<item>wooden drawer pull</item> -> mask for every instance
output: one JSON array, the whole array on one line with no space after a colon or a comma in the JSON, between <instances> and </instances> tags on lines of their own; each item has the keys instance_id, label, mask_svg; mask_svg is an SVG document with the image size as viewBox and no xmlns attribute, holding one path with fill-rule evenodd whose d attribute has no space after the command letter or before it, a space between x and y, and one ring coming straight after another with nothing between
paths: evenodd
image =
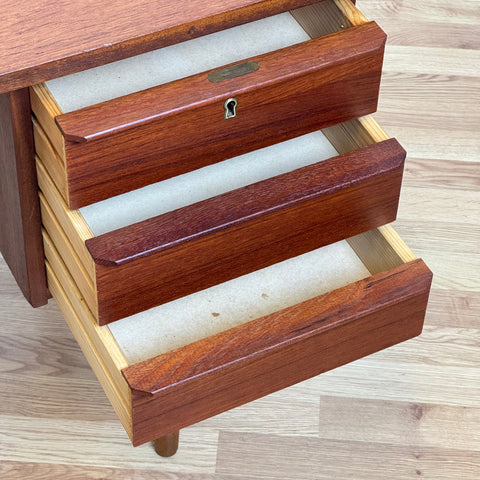
<instances>
[{"instance_id":1,"label":"wooden drawer pull","mask_svg":"<svg viewBox=\"0 0 480 480\"><path fill-rule=\"evenodd\" d=\"M343 91L335 107L346 102L348 93L376 106L378 91L373 87L379 83L386 35L374 21L260 56L250 61L263 64L253 83L247 75L233 78L227 82L213 83L205 81L212 72L206 72L125 96L58 116L56 122L68 142L80 143L113 137L124 131L154 122L162 118L175 116L179 126L183 125L182 117L186 118L198 109L207 107L221 97L248 93L259 102L269 103L265 96L266 91L279 102L290 101L292 96L299 98L299 84L303 85L304 92L301 99L309 92L310 101L318 103L321 112L323 103L315 95L322 89L326 91L339 81L350 82L352 91ZM161 133L165 127L160 123L157 128ZM238 62L227 68L237 68ZM361 78L362 84L355 83Z\"/></svg>"},{"instance_id":2,"label":"wooden drawer pull","mask_svg":"<svg viewBox=\"0 0 480 480\"><path fill-rule=\"evenodd\" d=\"M362 149L259 182L87 240L86 246L95 263L99 324L105 324L226 281L393 221L396 217L405 153L396 140L392 139Z\"/></svg>"},{"instance_id":3,"label":"wooden drawer pull","mask_svg":"<svg viewBox=\"0 0 480 480\"><path fill-rule=\"evenodd\" d=\"M290 237L294 230L300 238L302 229L321 229L322 222L329 218L328 209L336 208L335 216L341 217L355 208L349 200L342 207L342 202L348 198L348 191L353 191L368 179L379 178L381 183L376 190L365 190L364 195L374 198L381 195L381 187L388 196L382 199L396 208L405 152L394 138L380 143L369 146L351 153L265 180L218 196L87 240L86 245L96 263L107 266L118 266L177 247L182 248L206 236L213 236L221 232L225 235L232 231L231 238L249 237L254 231L258 234L260 230L277 231L278 239ZM319 217L311 226L308 218L304 216L308 212ZM285 224L281 212L288 212L289 223ZM311 211L308 202L317 202L318 208ZM244 228L243 234L233 234L234 228ZM261 243L261 235L255 243ZM327 202L322 204L321 197ZM390 187L385 190L387 182Z\"/></svg>"},{"instance_id":4,"label":"wooden drawer pull","mask_svg":"<svg viewBox=\"0 0 480 480\"><path fill-rule=\"evenodd\" d=\"M204 419L355 360L421 333L432 275L421 259L407 263L294 306L140 363L132 365L122 371L132 391L133 444L136 445Z\"/></svg>"}]
</instances>

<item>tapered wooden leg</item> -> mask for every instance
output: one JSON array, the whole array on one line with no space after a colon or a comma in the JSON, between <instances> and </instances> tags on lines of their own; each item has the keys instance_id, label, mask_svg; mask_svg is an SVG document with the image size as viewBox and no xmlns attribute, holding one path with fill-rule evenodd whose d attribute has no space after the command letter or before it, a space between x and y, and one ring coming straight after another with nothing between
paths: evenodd
<instances>
[{"instance_id":1,"label":"tapered wooden leg","mask_svg":"<svg viewBox=\"0 0 480 480\"><path fill-rule=\"evenodd\" d=\"M174 455L177 451L179 442L179 431L160 438L154 441L155 451L156 449L157 454L163 457L170 457Z\"/></svg>"}]
</instances>

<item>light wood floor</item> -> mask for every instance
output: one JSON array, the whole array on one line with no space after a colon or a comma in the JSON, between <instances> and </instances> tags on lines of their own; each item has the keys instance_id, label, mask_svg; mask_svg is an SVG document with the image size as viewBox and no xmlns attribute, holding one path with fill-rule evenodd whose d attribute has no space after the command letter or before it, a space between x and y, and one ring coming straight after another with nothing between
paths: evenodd
<instances>
[{"instance_id":1,"label":"light wood floor","mask_svg":"<svg viewBox=\"0 0 480 480\"><path fill-rule=\"evenodd\" d=\"M480 87L480 0L358 0L359 7L390 34L377 120L409 151L397 228L415 252L425 260L436 275L423 336L184 430L178 454L171 459L160 459L149 444L134 450L54 303L34 311L25 303L4 263L0 263L0 479L147 479L230 480L249 479L290 480L315 479L394 480L420 478L435 480L480 480Z\"/></svg>"}]
</instances>

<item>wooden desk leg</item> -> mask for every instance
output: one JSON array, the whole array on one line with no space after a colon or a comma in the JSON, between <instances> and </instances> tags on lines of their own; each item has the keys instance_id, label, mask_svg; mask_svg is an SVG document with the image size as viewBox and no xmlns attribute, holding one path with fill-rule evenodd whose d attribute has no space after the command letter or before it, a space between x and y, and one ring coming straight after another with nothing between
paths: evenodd
<instances>
[{"instance_id":1,"label":"wooden desk leg","mask_svg":"<svg viewBox=\"0 0 480 480\"><path fill-rule=\"evenodd\" d=\"M49 297L46 279L41 223L40 207L37 182L29 90L27 88L0 95L0 250L25 297L34 307L46 304Z\"/></svg>"},{"instance_id":2,"label":"wooden desk leg","mask_svg":"<svg viewBox=\"0 0 480 480\"><path fill-rule=\"evenodd\" d=\"M163 457L170 457L174 455L177 451L179 442L179 431L160 438L154 441L155 450L157 454Z\"/></svg>"}]
</instances>

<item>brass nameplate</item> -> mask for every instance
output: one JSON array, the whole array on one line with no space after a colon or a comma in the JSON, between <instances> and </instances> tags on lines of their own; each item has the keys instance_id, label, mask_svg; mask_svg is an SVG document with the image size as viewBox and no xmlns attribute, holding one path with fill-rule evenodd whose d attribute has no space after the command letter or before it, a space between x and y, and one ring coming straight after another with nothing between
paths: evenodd
<instances>
[{"instance_id":1,"label":"brass nameplate","mask_svg":"<svg viewBox=\"0 0 480 480\"><path fill-rule=\"evenodd\" d=\"M231 79L245 75L259 70L260 66L257 62L249 62L241 64L235 65L230 67L210 73L208 77L208 80L213 83L218 83L228 79Z\"/></svg>"}]
</instances>

